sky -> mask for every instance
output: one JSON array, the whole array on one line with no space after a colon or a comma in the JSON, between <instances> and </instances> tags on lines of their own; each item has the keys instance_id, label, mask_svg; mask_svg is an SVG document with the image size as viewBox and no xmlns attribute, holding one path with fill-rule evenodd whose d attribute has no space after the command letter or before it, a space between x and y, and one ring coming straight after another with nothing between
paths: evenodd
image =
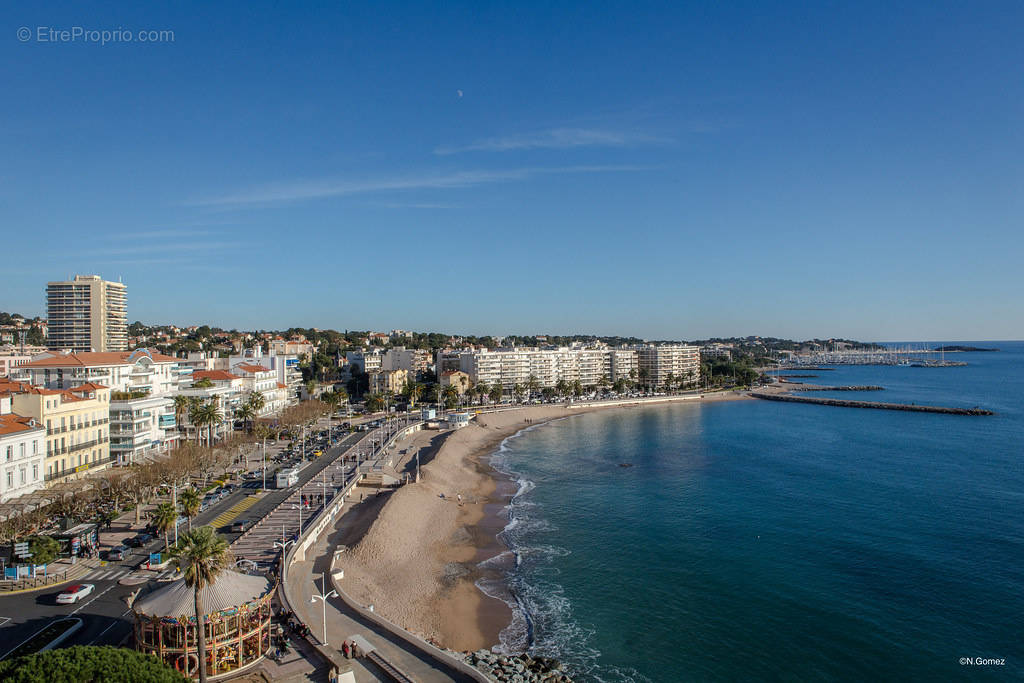
<instances>
[{"instance_id":1,"label":"sky","mask_svg":"<svg viewBox=\"0 0 1024 683\"><path fill-rule=\"evenodd\" d=\"M866 339L1024 339L1024 176L1023 3L788 2L102 3L7 3L0 12L0 251L5 252L0 310L44 315L45 283L81 272L127 283L129 320L239 328L406 329L474 334L603 334L670 340L745 335Z\"/></svg>"}]
</instances>

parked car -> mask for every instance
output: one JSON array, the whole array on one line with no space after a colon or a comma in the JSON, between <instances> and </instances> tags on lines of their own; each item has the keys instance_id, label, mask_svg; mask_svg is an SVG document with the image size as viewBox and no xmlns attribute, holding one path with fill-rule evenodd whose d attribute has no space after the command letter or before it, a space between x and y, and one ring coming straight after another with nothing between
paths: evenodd
<instances>
[{"instance_id":1,"label":"parked car","mask_svg":"<svg viewBox=\"0 0 1024 683\"><path fill-rule=\"evenodd\" d=\"M93 584L75 584L68 587L56 597L57 604L72 604L77 602L93 592L95 587Z\"/></svg>"},{"instance_id":2,"label":"parked car","mask_svg":"<svg viewBox=\"0 0 1024 683\"><path fill-rule=\"evenodd\" d=\"M230 525L230 532L243 532L247 528L249 524L249 520L243 519L241 520L237 520Z\"/></svg>"},{"instance_id":3,"label":"parked car","mask_svg":"<svg viewBox=\"0 0 1024 683\"><path fill-rule=\"evenodd\" d=\"M127 547L123 545L120 545L109 550L107 554L107 561L121 561L125 559L129 551Z\"/></svg>"}]
</instances>

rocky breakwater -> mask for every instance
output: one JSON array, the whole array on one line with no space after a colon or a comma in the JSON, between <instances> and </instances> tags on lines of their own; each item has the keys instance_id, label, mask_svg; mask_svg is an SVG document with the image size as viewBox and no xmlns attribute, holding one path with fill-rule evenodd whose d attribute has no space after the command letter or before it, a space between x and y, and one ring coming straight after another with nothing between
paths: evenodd
<instances>
[{"instance_id":1,"label":"rocky breakwater","mask_svg":"<svg viewBox=\"0 0 1024 683\"><path fill-rule=\"evenodd\" d=\"M561 664L555 659L543 657L534 657L528 654L510 655L501 655L484 649L465 655L465 661L483 673L492 680L508 683L572 683L572 678L561 670Z\"/></svg>"}]
</instances>

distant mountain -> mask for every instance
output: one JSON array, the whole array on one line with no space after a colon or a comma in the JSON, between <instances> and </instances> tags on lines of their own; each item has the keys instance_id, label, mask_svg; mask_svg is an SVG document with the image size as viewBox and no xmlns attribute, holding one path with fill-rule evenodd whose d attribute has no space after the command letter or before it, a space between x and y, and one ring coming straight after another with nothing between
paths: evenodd
<instances>
[{"instance_id":1,"label":"distant mountain","mask_svg":"<svg viewBox=\"0 0 1024 683\"><path fill-rule=\"evenodd\" d=\"M995 352L1000 350L996 348L986 348L958 345L949 345L936 348L935 351L962 352Z\"/></svg>"}]
</instances>

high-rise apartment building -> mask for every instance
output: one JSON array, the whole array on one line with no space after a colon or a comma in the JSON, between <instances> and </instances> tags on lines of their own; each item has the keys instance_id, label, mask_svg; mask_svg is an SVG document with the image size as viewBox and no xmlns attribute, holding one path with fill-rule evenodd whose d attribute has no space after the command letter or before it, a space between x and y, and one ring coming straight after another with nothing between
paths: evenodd
<instances>
[{"instance_id":1,"label":"high-rise apartment building","mask_svg":"<svg viewBox=\"0 0 1024 683\"><path fill-rule=\"evenodd\" d=\"M73 280L49 282L47 286L48 338L48 348L81 351L110 352L127 350L126 286L122 283L105 281L98 275L76 275Z\"/></svg>"}]
</instances>

